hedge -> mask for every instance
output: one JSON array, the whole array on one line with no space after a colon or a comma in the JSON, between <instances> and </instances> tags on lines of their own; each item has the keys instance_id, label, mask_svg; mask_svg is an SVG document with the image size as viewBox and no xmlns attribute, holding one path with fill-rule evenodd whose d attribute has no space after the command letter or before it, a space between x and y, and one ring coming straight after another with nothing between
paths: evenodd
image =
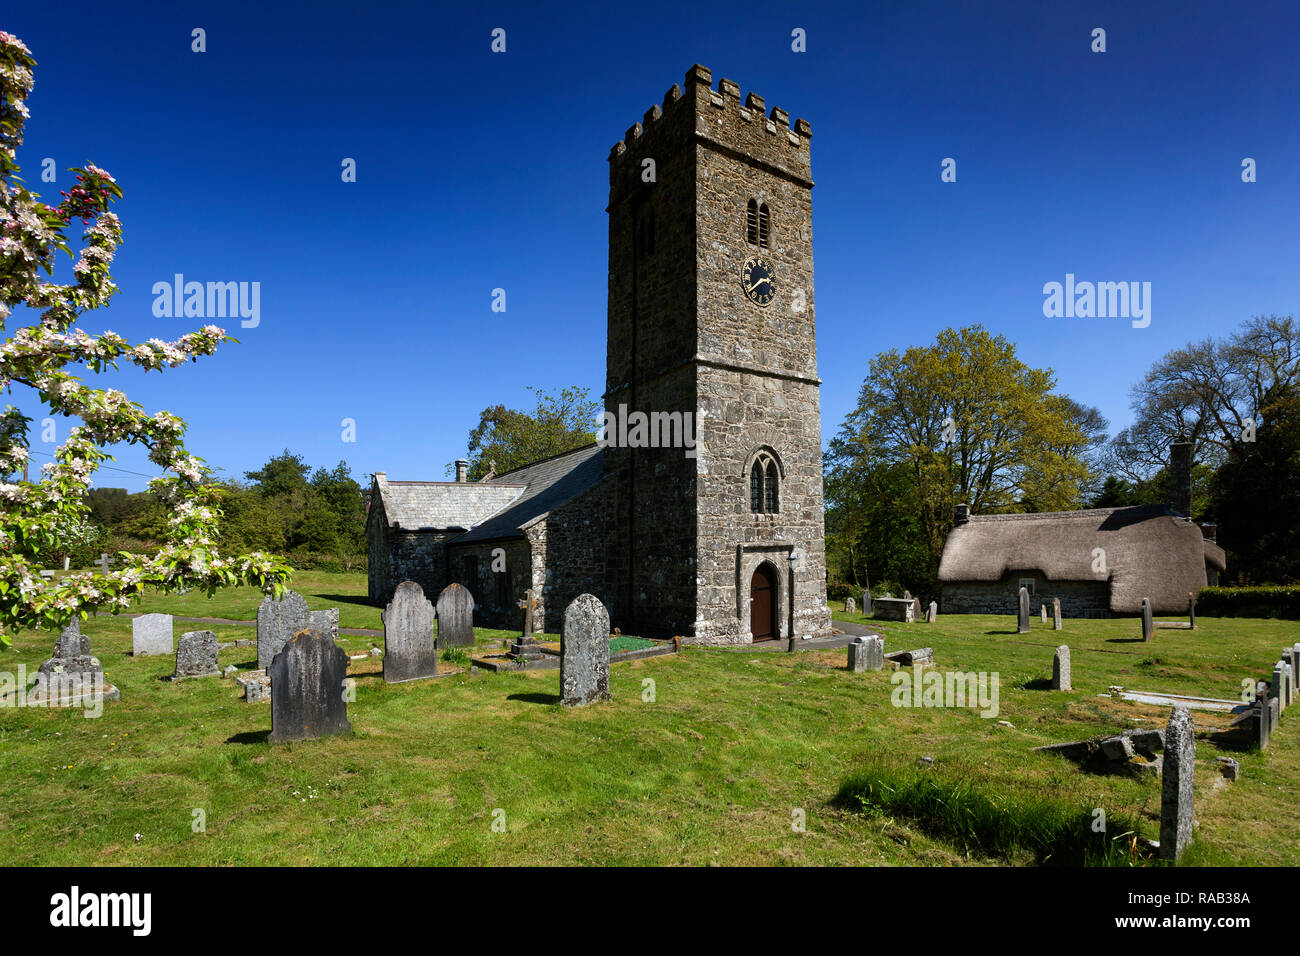
<instances>
[{"instance_id":1,"label":"hedge","mask_svg":"<svg viewBox=\"0 0 1300 956\"><path fill-rule=\"evenodd\" d=\"M1207 587L1200 590L1196 607L1197 613L1204 616L1271 618L1293 620L1300 620L1300 586L1263 586L1259 587Z\"/></svg>"}]
</instances>

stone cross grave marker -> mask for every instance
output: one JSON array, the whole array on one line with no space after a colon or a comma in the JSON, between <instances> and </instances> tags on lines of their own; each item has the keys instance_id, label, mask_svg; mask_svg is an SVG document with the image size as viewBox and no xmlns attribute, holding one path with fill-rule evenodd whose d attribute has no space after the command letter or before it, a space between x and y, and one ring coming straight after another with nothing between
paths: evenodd
<instances>
[{"instance_id":1,"label":"stone cross grave marker","mask_svg":"<svg viewBox=\"0 0 1300 956\"><path fill-rule=\"evenodd\" d=\"M111 559L107 553L101 553L100 557L96 563L100 566L101 572L106 575L109 573L109 566L116 563L115 559Z\"/></svg>"},{"instance_id":2,"label":"stone cross grave marker","mask_svg":"<svg viewBox=\"0 0 1300 956\"><path fill-rule=\"evenodd\" d=\"M1161 800L1159 857L1177 862L1191 841L1193 829L1193 778L1195 759L1195 735L1190 712L1186 707L1175 706L1166 729L1161 776L1162 791Z\"/></svg>"},{"instance_id":3,"label":"stone cross grave marker","mask_svg":"<svg viewBox=\"0 0 1300 956\"><path fill-rule=\"evenodd\" d=\"M460 646L473 647L475 640L473 630L473 621L474 599L469 589L458 583L454 582L445 587L438 596L436 612L437 620L437 647L441 649Z\"/></svg>"},{"instance_id":4,"label":"stone cross grave marker","mask_svg":"<svg viewBox=\"0 0 1300 956\"><path fill-rule=\"evenodd\" d=\"M1142 604L1142 637L1143 641L1150 641L1153 635L1154 628L1150 598L1144 597Z\"/></svg>"},{"instance_id":5,"label":"stone cross grave marker","mask_svg":"<svg viewBox=\"0 0 1300 956\"><path fill-rule=\"evenodd\" d=\"M219 649L217 636L211 630L188 632L182 634L177 645L175 671L172 679L177 680L220 675L218 664Z\"/></svg>"},{"instance_id":6,"label":"stone cross grave marker","mask_svg":"<svg viewBox=\"0 0 1300 956\"><path fill-rule=\"evenodd\" d=\"M536 604L535 596L532 589L526 589L524 598L517 602L517 606L524 611L524 620L522 634L511 646L511 657L518 662L525 664L529 662L541 660L542 652L539 644L534 637L534 628Z\"/></svg>"},{"instance_id":7,"label":"stone cross grave marker","mask_svg":"<svg viewBox=\"0 0 1300 956\"><path fill-rule=\"evenodd\" d=\"M1062 630L1062 623L1061 606L1059 597L1053 598L1053 614L1054 630Z\"/></svg>"},{"instance_id":8,"label":"stone cross grave marker","mask_svg":"<svg viewBox=\"0 0 1300 956\"><path fill-rule=\"evenodd\" d=\"M1070 650L1068 646L1062 645L1056 648L1053 661L1052 690L1072 691Z\"/></svg>"},{"instance_id":9,"label":"stone cross grave marker","mask_svg":"<svg viewBox=\"0 0 1300 956\"><path fill-rule=\"evenodd\" d=\"M561 703L568 706L583 705L610 699L609 684L610 653L609 648L610 627L608 613L601 601L593 595L583 593L572 601L564 613L561 652Z\"/></svg>"},{"instance_id":10,"label":"stone cross grave marker","mask_svg":"<svg viewBox=\"0 0 1300 956\"><path fill-rule=\"evenodd\" d=\"M291 590L286 590L278 601L269 595L261 601L257 613L258 668L268 672L273 659L294 635L311 625L311 613L304 598Z\"/></svg>"},{"instance_id":11,"label":"stone cross grave marker","mask_svg":"<svg viewBox=\"0 0 1300 956\"><path fill-rule=\"evenodd\" d=\"M854 598L850 596L845 600L845 613L856 613L856 603Z\"/></svg>"},{"instance_id":12,"label":"stone cross grave marker","mask_svg":"<svg viewBox=\"0 0 1300 956\"><path fill-rule=\"evenodd\" d=\"M848 645L847 666L849 670L856 673L882 670L884 662L883 638L876 636L860 636Z\"/></svg>"},{"instance_id":13,"label":"stone cross grave marker","mask_svg":"<svg viewBox=\"0 0 1300 956\"><path fill-rule=\"evenodd\" d=\"M325 633L317 630L305 629L292 637L275 656L270 665L272 726L269 740L276 742L307 739L329 735L350 733L352 727L347 719L346 681L348 662L347 654Z\"/></svg>"},{"instance_id":14,"label":"stone cross grave marker","mask_svg":"<svg viewBox=\"0 0 1300 956\"><path fill-rule=\"evenodd\" d=\"M151 613L135 617L132 622L133 656L171 654L174 650L173 627L173 618L171 614Z\"/></svg>"},{"instance_id":15,"label":"stone cross grave marker","mask_svg":"<svg viewBox=\"0 0 1300 956\"><path fill-rule=\"evenodd\" d=\"M70 625L62 630L60 637L56 640L52 657L57 659L91 655L91 647L89 639L81 633L79 619L74 619Z\"/></svg>"},{"instance_id":16,"label":"stone cross grave marker","mask_svg":"<svg viewBox=\"0 0 1300 956\"><path fill-rule=\"evenodd\" d=\"M1029 598L1027 588L1020 586L1018 594L1018 633L1024 634L1030 632L1029 619Z\"/></svg>"},{"instance_id":17,"label":"stone cross grave marker","mask_svg":"<svg viewBox=\"0 0 1300 956\"><path fill-rule=\"evenodd\" d=\"M396 588L393 598L383 613L384 645L383 674L385 682L395 683L437 676L437 654L434 630L435 609L418 584L411 581L404 581Z\"/></svg>"}]
</instances>

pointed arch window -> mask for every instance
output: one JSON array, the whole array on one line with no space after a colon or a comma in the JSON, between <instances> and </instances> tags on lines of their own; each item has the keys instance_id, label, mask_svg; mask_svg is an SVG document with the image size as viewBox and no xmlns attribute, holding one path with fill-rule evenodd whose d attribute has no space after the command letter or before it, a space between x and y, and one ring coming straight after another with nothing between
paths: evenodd
<instances>
[{"instance_id":1,"label":"pointed arch window","mask_svg":"<svg viewBox=\"0 0 1300 956\"><path fill-rule=\"evenodd\" d=\"M764 451L756 457L750 469L750 502L751 512L758 514L774 514L779 512L780 499L779 486L780 477L777 462Z\"/></svg>"}]
</instances>

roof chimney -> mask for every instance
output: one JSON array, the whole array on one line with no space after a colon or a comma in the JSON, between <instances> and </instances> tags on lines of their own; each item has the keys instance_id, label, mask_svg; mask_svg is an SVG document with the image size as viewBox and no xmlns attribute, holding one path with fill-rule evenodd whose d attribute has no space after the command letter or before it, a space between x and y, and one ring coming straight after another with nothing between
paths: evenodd
<instances>
[{"instance_id":1,"label":"roof chimney","mask_svg":"<svg viewBox=\"0 0 1300 956\"><path fill-rule=\"evenodd\" d=\"M969 505L964 503L954 505L953 517L954 515L954 525L960 525L966 523L969 518Z\"/></svg>"},{"instance_id":2,"label":"roof chimney","mask_svg":"<svg viewBox=\"0 0 1300 956\"><path fill-rule=\"evenodd\" d=\"M1204 540L1217 544L1217 525L1213 522L1207 522L1201 525Z\"/></svg>"},{"instance_id":3,"label":"roof chimney","mask_svg":"<svg viewBox=\"0 0 1300 956\"><path fill-rule=\"evenodd\" d=\"M459 459L455 461L456 473L456 483L465 483L467 479L468 460L464 459Z\"/></svg>"},{"instance_id":4,"label":"roof chimney","mask_svg":"<svg viewBox=\"0 0 1300 956\"><path fill-rule=\"evenodd\" d=\"M1192 472L1192 456L1194 445L1190 442L1179 440L1170 445L1169 479L1170 506L1172 511L1186 517L1191 516Z\"/></svg>"}]
</instances>

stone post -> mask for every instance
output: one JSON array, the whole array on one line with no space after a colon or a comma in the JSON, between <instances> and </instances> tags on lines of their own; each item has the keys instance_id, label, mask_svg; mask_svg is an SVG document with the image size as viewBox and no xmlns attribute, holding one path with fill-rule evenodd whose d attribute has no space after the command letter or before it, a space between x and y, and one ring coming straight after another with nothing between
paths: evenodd
<instances>
[{"instance_id":1,"label":"stone post","mask_svg":"<svg viewBox=\"0 0 1300 956\"><path fill-rule=\"evenodd\" d=\"M1195 736L1190 711L1184 707L1174 707L1166 732L1161 774L1162 784L1159 857L1176 863L1192 840L1193 826L1193 794L1195 755Z\"/></svg>"}]
</instances>

